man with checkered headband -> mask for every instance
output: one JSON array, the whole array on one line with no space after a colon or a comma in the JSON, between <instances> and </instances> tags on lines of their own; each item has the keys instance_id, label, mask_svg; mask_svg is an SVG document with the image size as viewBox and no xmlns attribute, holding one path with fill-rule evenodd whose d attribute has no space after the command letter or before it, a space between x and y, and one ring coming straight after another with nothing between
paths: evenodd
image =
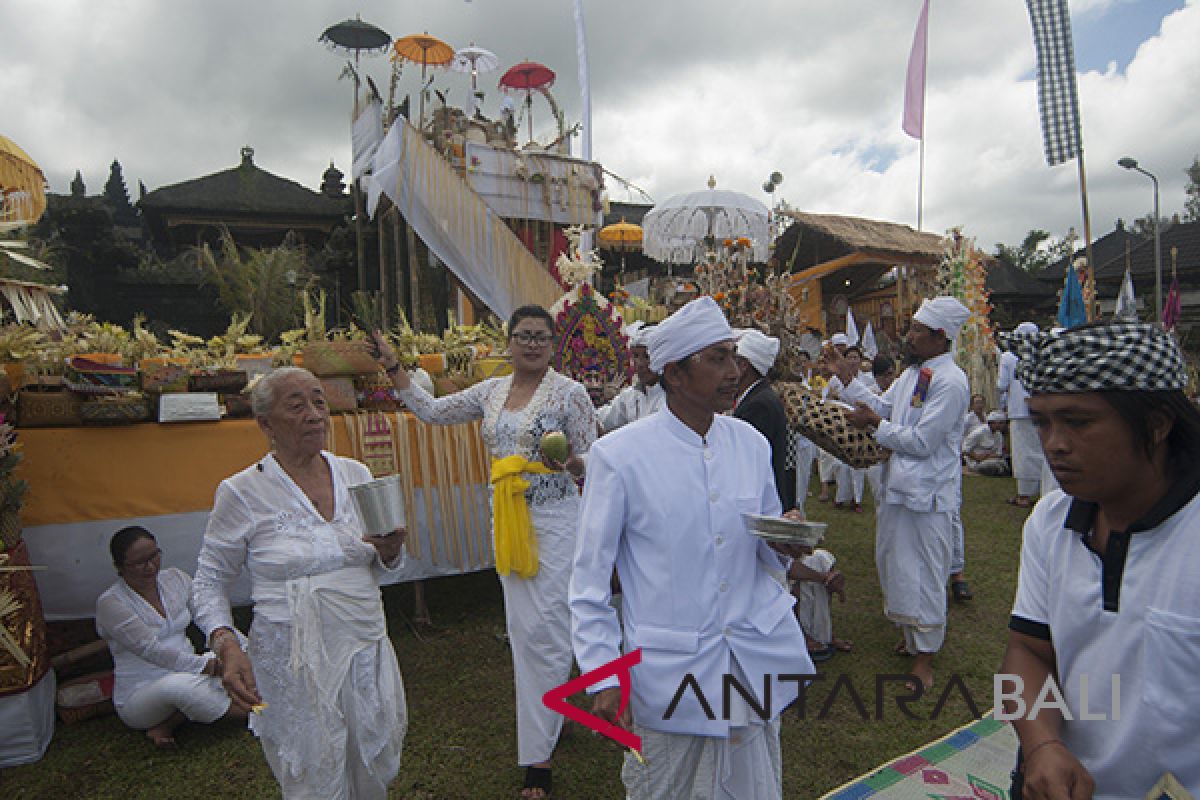
<instances>
[{"instance_id":1,"label":"man with checkered headband","mask_svg":"<svg viewBox=\"0 0 1200 800\"><path fill-rule=\"evenodd\" d=\"M997 684L1006 715L1013 719L1021 744L1013 796L1034 800L1057 798L1142 798L1169 771L1192 795L1200 796L1200 593L1200 411L1186 399L1187 371L1177 343L1157 325L1116 320L1053 333L1009 338L1008 344L1020 359L1016 374L1030 392L1029 409L1049 465L1062 488L1043 497L1025 523L1020 570L1006 653Z\"/></svg>"}]
</instances>

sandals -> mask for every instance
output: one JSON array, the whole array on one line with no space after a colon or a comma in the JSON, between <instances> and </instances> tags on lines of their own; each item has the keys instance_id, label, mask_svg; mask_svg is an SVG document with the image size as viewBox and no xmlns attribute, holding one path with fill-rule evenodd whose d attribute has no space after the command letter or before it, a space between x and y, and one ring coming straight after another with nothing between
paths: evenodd
<instances>
[{"instance_id":1,"label":"sandals","mask_svg":"<svg viewBox=\"0 0 1200 800\"><path fill-rule=\"evenodd\" d=\"M552 770L548 768L526 766L524 782L520 796L522 798L530 798L530 800L552 800ZM539 790L543 793L539 796L532 794L529 790Z\"/></svg>"},{"instance_id":2,"label":"sandals","mask_svg":"<svg viewBox=\"0 0 1200 800\"><path fill-rule=\"evenodd\" d=\"M951 590L954 600L960 602L965 602L973 599L973 593L965 580L957 580L951 582Z\"/></svg>"},{"instance_id":3,"label":"sandals","mask_svg":"<svg viewBox=\"0 0 1200 800\"><path fill-rule=\"evenodd\" d=\"M824 662L829 660L834 656L835 650L831 645L826 647L814 650L811 649L807 651L810 658L814 664Z\"/></svg>"},{"instance_id":4,"label":"sandals","mask_svg":"<svg viewBox=\"0 0 1200 800\"><path fill-rule=\"evenodd\" d=\"M1026 498L1022 499L1019 495L1008 499L1006 502L1010 505L1020 508L1031 508L1034 504L1031 498Z\"/></svg>"}]
</instances>

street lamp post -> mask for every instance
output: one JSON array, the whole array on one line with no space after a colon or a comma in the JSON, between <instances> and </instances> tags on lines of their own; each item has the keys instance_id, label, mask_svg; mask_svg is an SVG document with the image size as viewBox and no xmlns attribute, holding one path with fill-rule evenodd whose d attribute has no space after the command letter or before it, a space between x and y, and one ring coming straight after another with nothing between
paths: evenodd
<instances>
[{"instance_id":1,"label":"street lamp post","mask_svg":"<svg viewBox=\"0 0 1200 800\"><path fill-rule=\"evenodd\" d=\"M1154 247L1155 269L1155 302L1154 317L1155 321L1161 323L1162 319L1162 270L1160 228L1159 185L1157 177L1148 171L1140 167L1136 159L1127 156L1119 159L1117 163L1123 168L1136 171L1150 178L1153 184L1154 198Z\"/></svg>"}]
</instances>

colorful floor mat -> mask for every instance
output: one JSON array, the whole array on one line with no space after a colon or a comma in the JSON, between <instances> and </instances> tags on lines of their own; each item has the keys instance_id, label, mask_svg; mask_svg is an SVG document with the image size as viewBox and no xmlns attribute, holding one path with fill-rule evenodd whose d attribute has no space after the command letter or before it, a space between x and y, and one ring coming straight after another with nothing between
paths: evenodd
<instances>
[{"instance_id":1,"label":"colorful floor mat","mask_svg":"<svg viewBox=\"0 0 1200 800\"><path fill-rule=\"evenodd\" d=\"M1010 773L1014 765L1018 741L1011 724L996 721L988 716L955 730L947 736L865 775L825 795L822 800L963 800L1009 800Z\"/></svg>"}]
</instances>

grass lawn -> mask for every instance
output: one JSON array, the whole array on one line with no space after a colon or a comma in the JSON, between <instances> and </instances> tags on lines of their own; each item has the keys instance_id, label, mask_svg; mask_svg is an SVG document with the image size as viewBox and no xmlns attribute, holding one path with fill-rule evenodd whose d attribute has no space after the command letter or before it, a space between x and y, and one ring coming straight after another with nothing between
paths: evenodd
<instances>
[{"instance_id":1,"label":"grass lawn","mask_svg":"<svg viewBox=\"0 0 1200 800\"><path fill-rule=\"evenodd\" d=\"M964 478L964 502L969 578L976 598L968 604L951 604L947 645L936 661L937 683L930 695L912 707L919 719L906 719L892 699L904 690L897 682L884 686L883 719L876 719L876 676L905 672L907 660L891 653L897 632L881 615L882 600L873 562L873 508L861 515L835 510L810 498L809 516L830 523L827 543L849 580L848 603L834 605L835 632L855 642L856 650L818 666L826 677L809 689L804 718L794 709L786 713L783 728L784 784L786 798L816 798L880 764L929 742L974 718L962 691L954 689L935 720L932 711L952 675L958 675L982 714L991 707L992 676L1001 661L1019 557L1020 527L1026 511L1004 504L1015 488L1011 479ZM505 628L500 589L493 572L429 581L426 593L437 627L417 635L404 618L411 611L412 589L403 585L383 589L391 632L406 683L410 721L402 770L389 796L414 799L516 798L522 775L515 765L515 723L509 653L500 636ZM267 798L279 793L253 735L228 725L182 727L176 735L181 747L170 753L156 752L141 734L126 729L114 715L59 727L43 761L0 773L0 796L7 798L198 798ZM618 775L621 756L615 746L581 732L563 741L555 758L555 797L586 800L624 797ZM860 696L868 720L861 715L851 694Z\"/></svg>"}]
</instances>

